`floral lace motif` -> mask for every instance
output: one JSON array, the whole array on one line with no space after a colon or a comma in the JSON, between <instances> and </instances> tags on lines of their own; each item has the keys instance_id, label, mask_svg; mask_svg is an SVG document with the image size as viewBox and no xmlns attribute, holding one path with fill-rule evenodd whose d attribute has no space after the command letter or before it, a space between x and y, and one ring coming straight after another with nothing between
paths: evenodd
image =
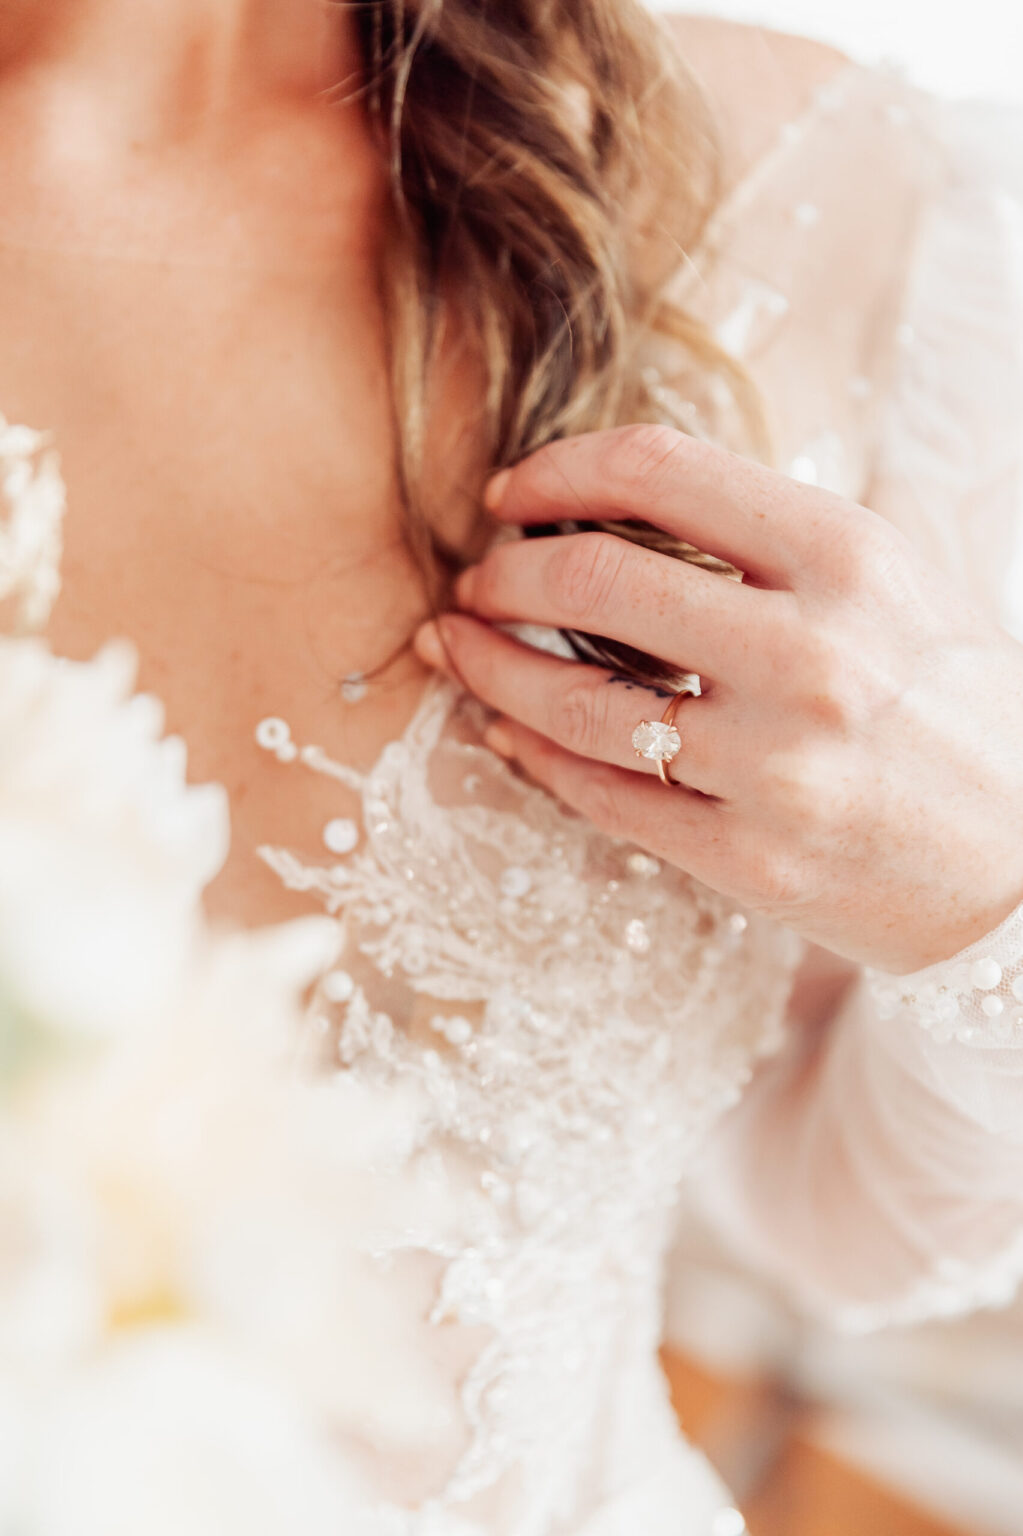
<instances>
[{"instance_id":1,"label":"floral lace motif","mask_svg":"<svg viewBox=\"0 0 1023 1536\"><path fill-rule=\"evenodd\" d=\"M881 1019L892 1019L898 1014L907 1014L939 1042L957 1041L981 1048L1023 1047L1023 903L992 932L951 958L901 978L868 969L865 974Z\"/></svg>"},{"instance_id":2,"label":"floral lace motif","mask_svg":"<svg viewBox=\"0 0 1023 1536\"><path fill-rule=\"evenodd\" d=\"M437 1500L419 1519L501 1487L487 1530L542 1531L551 1519L579 1516L582 1478L589 1468L595 1507L641 1450L642 1423L631 1426L620 1468L609 1450L603 1491L590 1460L608 1437L608 1403L622 1389L623 1348L646 1370L653 1362L660 1325L660 1278L672 1207L684 1171L713 1121L737 1097L755 1058L781 1044L780 1018L799 947L797 939L628 844L609 839L520 777L480 743L483 708L445 679L433 680L411 725L364 776L306 747L293 756L361 791L363 814L358 846L345 861L310 862L275 847L259 851L289 887L317 892L344 927L343 968L325 976L310 1011L314 1026L343 1064L373 1079L414 1078L426 1092L421 1146L452 1149L476 1170L478 1197L468 1216L472 1240L458 1252L433 1244L428 1233L408 1234L408 1247L440 1253L445 1265L432 1320L482 1326L490 1338L465 1376L462 1398L472 1437ZM662 1387L650 1380L647 1429L658 1444L668 1435ZM291 736L279 721L266 744L279 753ZM346 842L340 824L330 823L326 841Z\"/></svg>"}]
</instances>

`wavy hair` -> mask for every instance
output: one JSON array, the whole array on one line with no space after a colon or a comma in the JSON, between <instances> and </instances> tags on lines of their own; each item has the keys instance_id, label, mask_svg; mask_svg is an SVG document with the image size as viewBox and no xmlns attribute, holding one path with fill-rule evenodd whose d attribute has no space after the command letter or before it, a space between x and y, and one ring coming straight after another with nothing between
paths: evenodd
<instances>
[{"instance_id":1,"label":"wavy hair","mask_svg":"<svg viewBox=\"0 0 1023 1536\"><path fill-rule=\"evenodd\" d=\"M452 293L484 366L483 449L488 466L497 470L561 436L632 422L665 422L692 431L704 408L729 396L757 442L763 442L762 419L748 378L701 323L670 297L671 281L700 238L718 196L718 151L713 122L699 89L659 24L638 0L355 0L354 9L366 66L365 101L388 166L393 234L385 272L392 378L407 536L437 608L448 577L463 561L431 532L421 498L425 424L444 295ZM599 527L667 553L736 575L736 569L644 523L580 519L529 529L531 536ZM673 675L663 660L602 637L564 630L576 654L653 683ZM651 365L651 355L669 358L668 375Z\"/></svg>"}]
</instances>

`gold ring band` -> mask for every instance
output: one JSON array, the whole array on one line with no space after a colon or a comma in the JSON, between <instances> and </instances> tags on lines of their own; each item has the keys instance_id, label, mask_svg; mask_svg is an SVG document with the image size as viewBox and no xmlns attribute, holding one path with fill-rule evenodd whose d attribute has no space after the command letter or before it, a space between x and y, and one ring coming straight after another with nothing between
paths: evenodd
<instances>
[{"instance_id":1,"label":"gold ring band","mask_svg":"<svg viewBox=\"0 0 1023 1536\"><path fill-rule=\"evenodd\" d=\"M681 734L678 729L675 718L682 699L689 696L699 696L702 691L699 674L685 674L683 686L672 695L659 721L655 723L645 719L640 721L633 732L632 743L637 754L655 762L659 777L663 784L674 787L686 787L668 775L667 767L681 751Z\"/></svg>"}]
</instances>

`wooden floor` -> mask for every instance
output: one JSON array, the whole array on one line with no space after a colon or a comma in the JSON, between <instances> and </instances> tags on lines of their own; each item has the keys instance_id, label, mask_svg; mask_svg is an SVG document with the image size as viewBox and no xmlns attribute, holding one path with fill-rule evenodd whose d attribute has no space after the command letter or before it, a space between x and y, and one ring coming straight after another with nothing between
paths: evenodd
<instances>
[{"instance_id":1,"label":"wooden floor","mask_svg":"<svg viewBox=\"0 0 1023 1536\"><path fill-rule=\"evenodd\" d=\"M714 1375L693 1360L671 1350L662 1356L676 1410L688 1437L702 1448L736 1494L752 1536L975 1536L961 1527L943 1524L850 1466L844 1465L813 1439L813 1410L787 1398L769 1382L733 1380Z\"/></svg>"}]
</instances>

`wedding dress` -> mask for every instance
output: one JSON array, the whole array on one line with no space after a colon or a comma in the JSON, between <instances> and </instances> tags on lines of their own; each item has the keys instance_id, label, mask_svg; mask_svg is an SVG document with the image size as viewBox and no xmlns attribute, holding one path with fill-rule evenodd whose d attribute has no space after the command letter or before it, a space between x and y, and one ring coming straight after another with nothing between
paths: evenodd
<instances>
[{"instance_id":1,"label":"wedding dress","mask_svg":"<svg viewBox=\"0 0 1023 1536\"><path fill-rule=\"evenodd\" d=\"M732 1536L745 1529L726 1487L678 1430L658 1363L665 1264L679 1190L696 1168L736 1246L831 1319L860 1326L966 1308L1007 1295L1023 1268L1023 904L978 945L911 977L861 971L809 1072L784 1011L803 941L634 847L599 834L482 746L483 707L440 676L430 682L407 729L362 773L293 738L285 715L253 723L254 743L300 773L325 773L360 795L361 816L311 829L308 847L259 849L283 881L338 917L342 948L309 1005L309 1051L371 1082L413 1084L420 1098L413 1156L461 1191L460 1237L429 1225L379 1235L380 1262L431 1275L434 1301L418 1342L456 1381L460 1410L413 1454L362 1453L379 1493L372 1529L388 1536ZM1023 375L1019 296L1023 123L932 100L892 73L845 66L722 207L678 282L764 389L780 468L877 507L1011 627L1011 570L1023 517L1020 475ZM728 441L728 407L692 385L692 428ZM651 350L649 368L676 389L668 359Z\"/></svg>"}]
</instances>

